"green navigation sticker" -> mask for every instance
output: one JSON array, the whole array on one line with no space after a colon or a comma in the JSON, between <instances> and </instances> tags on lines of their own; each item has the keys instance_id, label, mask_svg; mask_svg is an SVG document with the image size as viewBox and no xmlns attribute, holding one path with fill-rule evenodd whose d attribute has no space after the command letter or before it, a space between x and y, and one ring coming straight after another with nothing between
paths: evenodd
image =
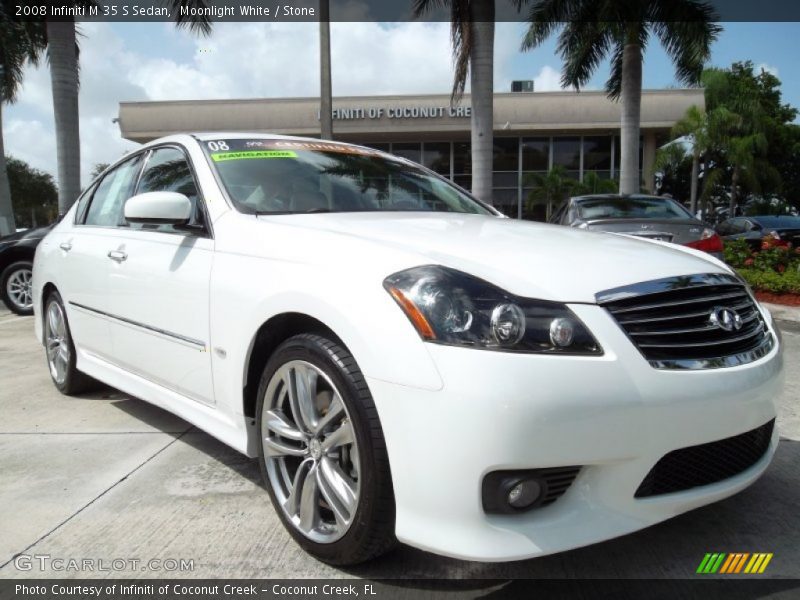
<instances>
[{"instance_id":1,"label":"green navigation sticker","mask_svg":"<svg viewBox=\"0 0 800 600\"><path fill-rule=\"evenodd\" d=\"M232 160L247 159L280 158L297 158L297 152L285 150L254 150L250 151L236 151L211 153L212 160L216 162Z\"/></svg>"}]
</instances>

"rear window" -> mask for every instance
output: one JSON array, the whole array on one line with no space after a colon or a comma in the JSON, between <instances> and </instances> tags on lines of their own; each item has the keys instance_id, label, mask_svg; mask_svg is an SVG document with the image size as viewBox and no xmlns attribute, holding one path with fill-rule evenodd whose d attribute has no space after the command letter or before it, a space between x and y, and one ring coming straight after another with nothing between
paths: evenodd
<instances>
[{"instance_id":1,"label":"rear window","mask_svg":"<svg viewBox=\"0 0 800 600\"><path fill-rule=\"evenodd\" d=\"M604 198L602 199L589 199L578 201L577 205L578 215L582 220L589 221L603 219L681 219L692 218L691 213L675 201L665 198Z\"/></svg>"}]
</instances>

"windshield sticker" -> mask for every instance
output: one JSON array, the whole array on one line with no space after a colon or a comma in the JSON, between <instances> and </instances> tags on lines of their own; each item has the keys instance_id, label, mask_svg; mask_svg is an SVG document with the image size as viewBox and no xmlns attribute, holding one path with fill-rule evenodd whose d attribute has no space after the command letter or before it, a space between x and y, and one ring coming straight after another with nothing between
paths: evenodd
<instances>
[{"instance_id":1,"label":"windshield sticker","mask_svg":"<svg viewBox=\"0 0 800 600\"><path fill-rule=\"evenodd\" d=\"M342 144L324 142L285 140L251 140L244 143L245 148L282 148L323 152L331 152L369 156L379 156L383 154L378 150Z\"/></svg>"},{"instance_id":2,"label":"windshield sticker","mask_svg":"<svg viewBox=\"0 0 800 600\"><path fill-rule=\"evenodd\" d=\"M252 150L250 151L238 151L220 152L212 153L211 157L214 162L218 162L231 160L250 159L285 158L297 158L296 152L288 150Z\"/></svg>"}]
</instances>

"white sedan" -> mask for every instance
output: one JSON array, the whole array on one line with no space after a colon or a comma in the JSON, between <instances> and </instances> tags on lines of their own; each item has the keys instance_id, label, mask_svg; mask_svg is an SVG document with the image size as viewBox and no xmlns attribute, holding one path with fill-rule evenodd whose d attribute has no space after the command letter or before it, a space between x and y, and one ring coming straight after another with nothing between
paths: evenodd
<instances>
[{"instance_id":1,"label":"white sedan","mask_svg":"<svg viewBox=\"0 0 800 600\"><path fill-rule=\"evenodd\" d=\"M259 462L270 497L285 527L305 550L331 564L352 564L375 557L399 541L440 554L481 561L511 560L557 552L625 534L732 495L754 482L767 469L777 445L776 402L782 383L782 343L769 314L726 266L702 252L664 243L506 219L443 178L415 164L368 148L272 134L176 135L147 144L104 171L37 249L33 282L36 327L54 383L64 394L78 393L96 379L173 412Z\"/></svg>"}]
</instances>

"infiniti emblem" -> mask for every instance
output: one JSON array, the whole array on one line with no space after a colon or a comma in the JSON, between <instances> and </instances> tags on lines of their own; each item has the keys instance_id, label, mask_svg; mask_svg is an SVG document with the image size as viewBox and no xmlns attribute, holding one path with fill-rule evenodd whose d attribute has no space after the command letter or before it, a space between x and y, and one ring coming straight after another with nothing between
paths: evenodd
<instances>
[{"instance_id":1,"label":"infiniti emblem","mask_svg":"<svg viewBox=\"0 0 800 600\"><path fill-rule=\"evenodd\" d=\"M742 326L742 321L741 316L731 309L727 308L716 307L711 311L709 319L712 326L717 326L726 332L730 332L736 330L740 330Z\"/></svg>"}]
</instances>

